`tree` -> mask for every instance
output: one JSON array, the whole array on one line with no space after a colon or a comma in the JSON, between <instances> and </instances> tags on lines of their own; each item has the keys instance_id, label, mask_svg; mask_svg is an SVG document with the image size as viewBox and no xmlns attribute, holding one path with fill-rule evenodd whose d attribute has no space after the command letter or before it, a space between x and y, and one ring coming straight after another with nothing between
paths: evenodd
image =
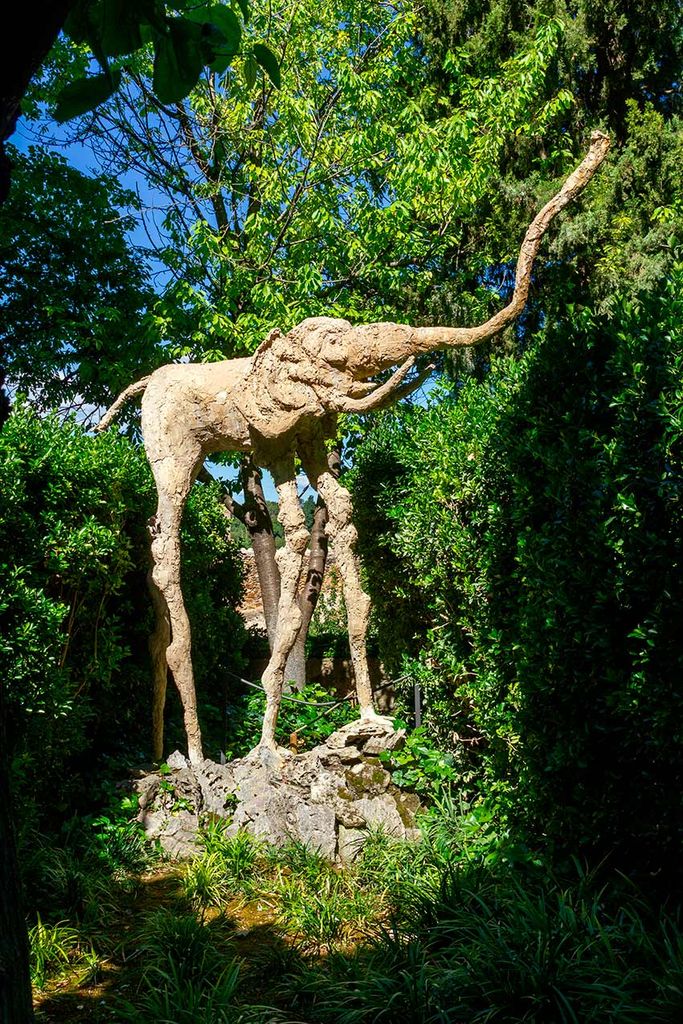
<instances>
[{"instance_id":1,"label":"tree","mask_svg":"<svg viewBox=\"0 0 683 1024\"><path fill-rule=\"evenodd\" d=\"M500 163L497 183L464 226L458 273L446 263L435 270L436 288L423 309L433 317L459 305L463 291L475 293L485 267L489 281L502 289L509 287L514 241L567 151L579 153L586 132L597 128L607 132L615 142L610 167L586 201L579 216L564 224L554 240L547 265L537 270L543 282L543 308L532 309L526 319L529 330L573 300L608 311L617 291L655 291L675 256L671 238L683 236L680 100L680 69L683 58L683 17L680 4L671 0L656 6L636 3L495 0L427 0L421 7L420 36L428 56L432 79L446 109L461 102L460 89L443 69L449 53L465 68L474 67L484 74L525 51L529 32L552 16L563 29L541 90L544 97L566 93L571 100L543 135L530 136L507 148Z\"/></svg>"},{"instance_id":2,"label":"tree","mask_svg":"<svg viewBox=\"0 0 683 1024\"><path fill-rule=\"evenodd\" d=\"M507 291L512 263L492 259L493 247L511 254L518 224L587 126L605 127L616 140L614 153L575 217L565 221L549 245L550 258L536 270L537 297L518 329L508 334L509 360L484 352L474 365L454 364L429 410L387 418L358 454L355 491L363 551L378 608L380 648L394 670L404 654L426 693L426 719L433 734L464 756L469 774L478 770L481 788L529 839L566 854L580 847L598 857L608 852L628 870L677 872L673 854L680 822L680 747L672 725L681 716L670 684L680 671L680 646L674 638L680 567L680 532L674 522L680 484L679 364L680 246L683 235L683 126L680 116L681 5L551 3L429 1L420 24L437 92L448 111L462 102L459 87L442 68L444 61L485 69L523 51L529 29L551 12L565 27L544 85L546 98L565 88L572 98L542 139L530 136L503 152L496 184L464 223L461 261L434 267L435 295L417 308L433 315L458 309L463 293L475 296L482 283Z\"/></svg>"},{"instance_id":3,"label":"tree","mask_svg":"<svg viewBox=\"0 0 683 1024\"><path fill-rule=\"evenodd\" d=\"M145 263L131 251L127 233L133 222L125 208L136 200L110 177L93 178L69 166L64 158L33 148L26 156L14 155L15 174L8 202L0 209L0 257L4 270L0 286L0 343L4 347L7 368L13 387L42 409L107 403L140 368L152 369L163 361L160 339L148 313L154 300Z\"/></svg>"},{"instance_id":4,"label":"tree","mask_svg":"<svg viewBox=\"0 0 683 1024\"><path fill-rule=\"evenodd\" d=\"M183 99L196 84L204 66L223 72L241 47L242 19L248 20L249 0L236 0L236 14L231 5L197 4L188 0L34 0L16 12L12 35L6 35L8 46L2 54L0 78L0 207L9 193L12 164L5 145L15 129L23 98L63 28L75 44L76 78L55 90L54 116L61 121L83 114L109 99L125 78L128 68L125 59L145 47L154 54L153 96L164 103ZM250 80L256 80L259 64L276 85L280 81L277 61L267 46L257 41L246 57ZM0 428L9 414L9 405L5 392L5 355L0 345ZM84 75L93 54L102 71L97 75Z\"/></svg>"},{"instance_id":5,"label":"tree","mask_svg":"<svg viewBox=\"0 0 683 1024\"><path fill-rule=\"evenodd\" d=\"M682 822L683 749L680 742L681 692L674 684L683 663L680 617L683 539L679 510L683 487L683 433L681 429L681 321L683 270L680 263L656 295L621 302L609 315L571 308L565 320L548 324L520 359L496 358L486 379L465 381L456 396L406 417L388 417L357 454L354 494L371 595L376 602L381 652L394 672L409 668L424 686L424 714L432 734L464 758L469 778L498 808L519 839L561 860L578 852L659 886L666 895L680 883L679 835Z\"/></svg>"}]
</instances>

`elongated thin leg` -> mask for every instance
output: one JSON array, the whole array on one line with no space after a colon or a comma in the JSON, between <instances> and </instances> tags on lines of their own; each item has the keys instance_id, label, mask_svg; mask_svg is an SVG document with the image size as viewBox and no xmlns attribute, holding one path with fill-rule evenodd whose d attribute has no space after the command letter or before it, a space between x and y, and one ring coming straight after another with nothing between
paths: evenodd
<instances>
[{"instance_id":1,"label":"elongated thin leg","mask_svg":"<svg viewBox=\"0 0 683 1024\"><path fill-rule=\"evenodd\" d=\"M304 467L310 481L316 481L316 486L325 503L328 513L327 534L332 543L343 585L348 620L349 640L361 717L366 718L378 717L375 712L367 659L366 640L371 600L362 588L359 559L356 551L357 533L352 520L352 501L349 492L339 482L328 466L324 441L311 442L301 453Z\"/></svg>"},{"instance_id":2,"label":"elongated thin leg","mask_svg":"<svg viewBox=\"0 0 683 1024\"><path fill-rule=\"evenodd\" d=\"M158 491L157 512L150 522L152 561L152 580L167 608L171 639L165 651L166 662L172 673L181 700L190 762L197 763L203 761L203 755L191 658L191 638L190 625L183 599L180 581L180 527L184 505L195 475L201 463L201 454L198 450L181 463L171 455L164 458L150 459ZM157 660L158 681L160 686L161 674L160 665Z\"/></svg>"},{"instance_id":3,"label":"elongated thin leg","mask_svg":"<svg viewBox=\"0 0 683 1024\"><path fill-rule=\"evenodd\" d=\"M152 602L154 614L154 628L148 643L152 666L153 697L152 702L152 735L153 757L156 762L161 761L163 754L164 714L167 686L168 669L166 657L166 651L170 643L171 635L169 612L164 596L154 582L151 567L147 577L147 586Z\"/></svg>"},{"instance_id":4,"label":"elongated thin leg","mask_svg":"<svg viewBox=\"0 0 683 1024\"><path fill-rule=\"evenodd\" d=\"M293 648L302 623L302 614L297 601L298 588L301 575L304 555L307 547L309 536L297 490L293 454L270 466L275 481L279 505L278 518L283 527L285 542L276 554L281 579L277 623L270 661L262 677L262 682L266 695L266 703L260 747L276 750L275 733L284 684L284 672L288 656Z\"/></svg>"}]
</instances>

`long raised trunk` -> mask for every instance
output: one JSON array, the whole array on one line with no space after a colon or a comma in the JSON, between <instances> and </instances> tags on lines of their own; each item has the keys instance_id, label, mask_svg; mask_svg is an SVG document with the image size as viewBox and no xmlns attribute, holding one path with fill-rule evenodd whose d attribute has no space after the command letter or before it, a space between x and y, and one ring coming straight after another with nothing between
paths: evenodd
<instances>
[{"instance_id":1,"label":"long raised trunk","mask_svg":"<svg viewBox=\"0 0 683 1024\"><path fill-rule=\"evenodd\" d=\"M447 348L476 345L492 337L515 320L523 310L528 297L533 267L543 236L554 217L585 188L606 156L610 145L609 137L594 131L589 151L583 161L569 176L558 193L547 203L530 224L521 246L517 264L515 289L510 303L482 325L470 328L432 327L415 328L408 325L389 323L362 325L354 329L349 361L349 366L359 378L367 377L419 355Z\"/></svg>"},{"instance_id":2,"label":"long raised trunk","mask_svg":"<svg viewBox=\"0 0 683 1024\"><path fill-rule=\"evenodd\" d=\"M272 651L277 621L277 615L280 592L280 575L275 556L276 549L272 521L263 491L260 471L251 458L245 458L241 465L240 474L244 495L244 512L243 521L249 533L260 587L269 646Z\"/></svg>"}]
</instances>

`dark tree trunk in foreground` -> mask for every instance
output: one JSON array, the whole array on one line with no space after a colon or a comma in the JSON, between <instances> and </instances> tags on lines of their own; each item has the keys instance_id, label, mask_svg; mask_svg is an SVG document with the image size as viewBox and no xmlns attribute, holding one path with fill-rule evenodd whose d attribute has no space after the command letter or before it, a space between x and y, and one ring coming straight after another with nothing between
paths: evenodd
<instances>
[{"instance_id":1,"label":"dark tree trunk in foreground","mask_svg":"<svg viewBox=\"0 0 683 1024\"><path fill-rule=\"evenodd\" d=\"M19 4L13 5L11 11L11 26L8 12L3 33L3 45L0 51L0 203L4 202L8 194L11 176L11 164L5 150L5 142L13 134L21 109L21 101L32 78L48 54L65 22L72 0L24 0Z\"/></svg>"},{"instance_id":2,"label":"dark tree trunk in foreground","mask_svg":"<svg viewBox=\"0 0 683 1024\"><path fill-rule=\"evenodd\" d=\"M29 965L27 929L23 913L11 806L2 685L0 680L0 1021L7 1024L27 1024L33 1020ZM20 112L21 101L31 79L47 55L65 21L71 0L25 0L12 6L11 19L6 16L0 58L0 204L4 203L8 195L11 178L11 162L6 152L5 143L14 132ZM9 402L5 390L5 354L0 342L0 429L9 415Z\"/></svg>"},{"instance_id":3,"label":"dark tree trunk in foreground","mask_svg":"<svg viewBox=\"0 0 683 1024\"><path fill-rule=\"evenodd\" d=\"M30 1024L33 1020L32 999L29 968L28 938L22 903L9 782L9 769L5 725L3 687L0 681L0 1021L4 1024Z\"/></svg>"}]
</instances>

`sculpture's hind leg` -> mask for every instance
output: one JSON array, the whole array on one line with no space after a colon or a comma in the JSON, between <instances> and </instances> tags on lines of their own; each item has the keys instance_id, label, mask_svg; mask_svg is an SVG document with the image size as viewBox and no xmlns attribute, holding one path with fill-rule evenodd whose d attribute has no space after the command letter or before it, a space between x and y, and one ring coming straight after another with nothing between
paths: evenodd
<instances>
[{"instance_id":1,"label":"sculpture's hind leg","mask_svg":"<svg viewBox=\"0 0 683 1024\"><path fill-rule=\"evenodd\" d=\"M275 482L279 505L278 518L284 529L285 543L276 554L281 580L276 631L269 663L262 677L263 686L266 693L266 707L259 747L276 750L275 732L284 683L284 672L288 657L295 643L302 621L302 615L297 600L298 588L309 535L297 490L293 455L289 456L270 465Z\"/></svg>"},{"instance_id":2,"label":"sculpture's hind leg","mask_svg":"<svg viewBox=\"0 0 683 1024\"><path fill-rule=\"evenodd\" d=\"M152 602L154 617L154 628L148 643L152 666L153 695L152 702L152 737L153 759L158 762L163 758L164 715L168 670L166 654L171 638L169 612L164 596L153 580L153 568L151 567L147 575L147 586ZM150 522L151 527L155 522L154 517Z\"/></svg>"},{"instance_id":3,"label":"sculpture's hind leg","mask_svg":"<svg viewBox=\"0 0 683 1024\"><path fill-rule=\"evenodd\" d=\"M168 637L168 629L159 618L163 615L163 600L167 610L170 629L170 641L165 650L165 660L173 675L181 700L190 761L196 763L204 760L198 719L191 656L191 640L190 625L183 599L180 582L180 528L185 501L202 460L202 452L198 449L184 452L182 461L172 454L162 458L147 446L158 495L157 511L150 521L152 560L152 583L158 590L161 601L154 603L157 619L156 640L160 641ZM162 679L162 664L158 651L155 663L155 723L157 728L162 727L159 720L164 711L160 699L161 690L165 685L165 672ZM159 737L155 737L156 756L160 745Z\"/></svg>"},{"instance_id":4,"label":"sculpture's hind leg","mask_svg":"<svg viewBox=\"0 0 683 1024\"><path fill-rule=\"evenodd\" d=\"M352 520L352 500L348 490L341 485L329 468L323 440L311 442L301 453L303 465L311 483L315 484L327 507L328 517L326 532L332 543L342 580L348 620L349 640L361 717L366 718L378 717L375 712L367 658L366 639L370 609L370 599L363 589L360 574L360 563L356 550L358 535Z\"/></svg>"}]
</instances>

